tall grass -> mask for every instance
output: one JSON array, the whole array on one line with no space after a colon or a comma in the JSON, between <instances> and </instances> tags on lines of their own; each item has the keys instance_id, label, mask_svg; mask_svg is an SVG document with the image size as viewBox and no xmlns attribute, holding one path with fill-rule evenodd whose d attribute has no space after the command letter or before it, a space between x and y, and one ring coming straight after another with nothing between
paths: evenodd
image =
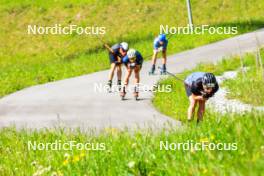
<instances>
[{"instance_id":1,"label":"tall grass","mask_svg":"<svg viewBox=\"0 0 264 176\"><path fill-rule=\"evenodd\" d=\"M220 116L216 114L207 114L207 118L201 125L197 126L193 124L186 126L184 130L172 130L168 132L152 133L147 133L137 132L133 135L125 131L112 130L96 136L91 135L78 132L67 132L67 130L61 130L23 131L17 131L11 128L0 130L0 139L1 143L0 152L0 175L30 175L43 172L42 175L148 175L261 175L264 168L263 145L263 128L264 122L262 116L254 113L242 116L232 115ZM74 141L82 143L104 143L107 150L94 150L87 151L74 149L70 151L56 150L58 151L28 150L28 141L40 143L49 143L54 142L59 139L63 143L70 141ZM194 150L165 150L164 146L160 149L160 142L177 143L184 143L189 141L196 143L227 143L236 143L238 150L211 150L207 149L202 151Z\"/></svg>"}]
</instances>

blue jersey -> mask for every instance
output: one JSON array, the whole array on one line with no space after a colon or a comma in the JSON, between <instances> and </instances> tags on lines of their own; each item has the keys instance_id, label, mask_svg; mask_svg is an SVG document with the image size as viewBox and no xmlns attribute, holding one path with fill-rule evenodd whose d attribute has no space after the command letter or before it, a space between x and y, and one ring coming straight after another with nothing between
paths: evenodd
<instances>
[{"instance_id":1,"label":"blue jersey","mask_svg":"<svg viewBox=\"0 0 264 176\"><path fill-rule=\"evenodd\" d=\"M205 73L203 72L195 72L191 74L185 79L185 81L184 82L189 85L193 85L191 84L199 79L199 78L203 78L203 77Z\"/></svg>"},{"instance_id":2,"label":"blue jersey","mask_svg":"<svg viewBox=\"0 0 264 176\"><path fill-rule=\"evenodd\" d=\"M138 65L141 65L143 62L143 58L141 54L137 51L136 52L136 59L135 63ZM124 64L128 64L130 62L128 56L126 55L127 56L123 57L122 61Z\"/></svg>"},{"instance_id":3,"label":"blue jersey","mask_svg":"<svg viewBox=\"0 0 264 176\"><path fill-rule=\"evenodd\" d=\"M160 41L158 37L156 38L155 39L153 45L154 45L154 49L156 50L161 47L163 47L163 51L164 50L166 49L168 44L168 40L165 40L162 45L158 42Z\"/></svg>"}]
</instances>

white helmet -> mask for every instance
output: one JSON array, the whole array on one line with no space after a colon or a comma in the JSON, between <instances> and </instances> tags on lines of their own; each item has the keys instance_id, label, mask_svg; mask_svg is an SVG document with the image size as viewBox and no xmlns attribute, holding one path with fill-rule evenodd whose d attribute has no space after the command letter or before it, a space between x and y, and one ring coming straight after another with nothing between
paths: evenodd
<instances>
[{"instance_id":1,"label":"white helmet","mask_svg":"<svg viewBox=\"0 0 264 176\"><path fill-rule=\"evenodd\" d=\"M128 43L124 42L123 41L120 45L121 47L124 51L128 51L129 47Z\"/></svg>"},{"instance_id":2,"label":"white helmet","mask_svg":"<svg viewBox=\"0 0 264 176\"><path fill-rule=\"evenodd\" d=\"M129 59L132 58L136 57L136 50L132 48L128 50L127 55Z\"/></svg>"}]
</instances>

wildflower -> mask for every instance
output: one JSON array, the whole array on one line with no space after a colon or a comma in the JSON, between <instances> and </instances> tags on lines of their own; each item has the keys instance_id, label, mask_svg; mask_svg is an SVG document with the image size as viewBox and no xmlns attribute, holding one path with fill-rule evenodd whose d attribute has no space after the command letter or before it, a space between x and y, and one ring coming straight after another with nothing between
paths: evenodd
<instances>
[{"instance_id":1,"label":"wildflower","mask_svg":"<svg viewBox=\"0 0 264 176\"><path fill-rule=\"evenodd\" d=\"M37 161L33 161L32 163L31 161L31 166L35 166L34 167L37 165Z\"/></svg>"},{"instance_id":2,"label":"wildflower","mask_svg":"<svg viewBox=\"0 0 264 176\"><path fill-rule=\"evenodd\" d=\"M69 159L70 158L70 154L66 153L65 152L64 157L65 159Z\"/></svg>"},{"instance_id":3,"label":"wildflower","mask_svg":"<svg viewBox=\"0 0 264 176\"><path fill-rule=\"evenodd\" d=\"M118 133L118 129L116 128L105 128L105 131L108 133L113 134L117 134Z\"/></svg>"},{"instance_id":4,"label":"wildflower","mask_svg":"<svg viewBox=\"0 0 264 176\"><path fill-rule=\"evenodd\" d=\"M211 134L210 139L213 140L215 139L215 135Z\"/></svg>"},{"instance_id":5,"label":"wildflower","mask_svg":"<svg viewBox=\"0 0 264 176\"><path fill-rule=\"evenodd\" d=\"M79 161L80 159L80 157L78 156L74 156L73 161L74 163Z\"/></svg>"},{"instance_id":6,"label":"wildflower","mask_svg":"<svg viewBox=\"0 0 264 176\"><path fill-rule=\"evenodd\" d=\"M80 154L80 158L86 157L85 156L85 152L82 151Z\"/></svg>"},{"instance_id":7,"label":"wildflower","mask_svg":"<svg viewBox=\"0 0 264 176\"><path fill-rule=\"evenodd\" d=\"M133 143L131 147L134 148L136 148L137 147L137 143Z\"/></svg>"},{"instance_id":8,"label":"wildflower","mask_svg":"<svg viewBox=\"0 0 264 176\"><path fill-rule=\"evenodd\" d=\"M63 161L63 165L67 165L69 163L68 159L67 159Z\"/></svg>"},{"instance_id":9,"label":"wildflower","mask_svg":"<svg viewBox=\"0 0 264 176\"><path fill-rule=\"evenodd\" d=\"M203 167L202 173L205 174L206 174L208 170L204 168Z\"/></svg>"},{"instance_id":10,"label":"wildflower","mask_svg":"<svg viewBox=\"0 0 264 176\"><path fill-rule=\"evenodd\" d=\"M52 176L56 176L59 175L55 172L52 172L51 175Z\"/></svg>"},{"instance_id":11,"label":"wildflower","mask_svg":"<svg viewBox=\"0 0 264 176\"><path fill-rule=\"evenodd\" d=\"M129 169L130 168L133 168L135 165L135 161L130 161L128 164Z\"/></svg>"},{"instance_id":12,"label":"wildflower","mask_svg":"<svg viewBox=\"0 0 264 176\"><path fill-rule=\"evenodd\" d=\"M209 142L208 138L202 138L201 137L200 142L204 143L208 143Z\"/></svg>"}]
</instances>

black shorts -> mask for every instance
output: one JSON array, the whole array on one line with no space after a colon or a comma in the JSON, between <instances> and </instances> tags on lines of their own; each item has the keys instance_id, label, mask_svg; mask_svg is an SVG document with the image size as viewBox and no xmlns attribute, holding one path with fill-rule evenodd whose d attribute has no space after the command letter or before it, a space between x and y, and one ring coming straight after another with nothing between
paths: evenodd
<instances>
[{"instance_id":1,"label":"black shorts","mask_svg":"<svg viewBox=\"0 0 264 176\"><path fill-rule=\"evenodd\" d=\"M189 87L186 83L184 83L186 94L189 98L192 94L191 89L190 85Z\"/></svg>"},{"instance_id":2,"label":"black shorts","mask_svg":"<svg viewBox=\"0 0 264 176\"><path fill-rule=\"evenodd\" d=\"M109 60L110 64L115 63L117 60L117 56L113 55L115 54L109 53Z\"/></svg>"}]
</instances>

